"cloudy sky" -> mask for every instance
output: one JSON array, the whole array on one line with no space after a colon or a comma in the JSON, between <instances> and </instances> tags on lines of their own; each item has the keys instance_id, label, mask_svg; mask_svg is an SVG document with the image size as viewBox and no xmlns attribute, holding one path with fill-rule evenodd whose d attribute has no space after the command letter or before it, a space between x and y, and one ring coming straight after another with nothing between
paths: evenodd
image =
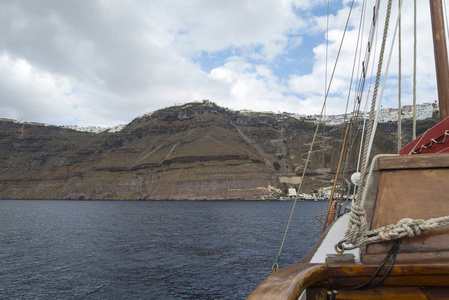
<instances>
[{"instance_id":1,"label":"cloudy sky","mask_svg":"<svg viewBox=\"0 0 449 300\"><path fill-rule=\"evenodd\" d=\"M305 114L319 113L324 99L326 64L326 48L327 0L68 0L3 0L0 4L0 117L62 125L86 125L109 126L129 122L136 116L162 108L195 100L209 99L224 107L260 111L283 111ZM344 113L363 4L360 0L355 1L349 28L326 109L327 114ZM418 103L435 101L436 93L428 1L418 1ZM413 43L413 10L412 1L406 1L402 12L403 84L403 104L412 104L411 90ZM327 78L329 78L352 1L331 0L329 4L328 65ZM384 107L397 107L397 50L395 45L389 76L391 80L385 92ZM397 16L397 1L395 1L390 30L393 32ZM365 14L371 19L374 0L369 0ZM369 29L366 21L363 38L365 47ZM382 1L383 12L387 1Z\"/></svg>"}]
</instances>

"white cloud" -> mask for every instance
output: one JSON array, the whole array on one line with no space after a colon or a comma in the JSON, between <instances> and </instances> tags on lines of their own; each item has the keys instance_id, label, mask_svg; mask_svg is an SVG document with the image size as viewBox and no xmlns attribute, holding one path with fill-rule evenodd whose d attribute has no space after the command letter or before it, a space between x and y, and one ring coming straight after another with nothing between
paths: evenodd
<instances>
[{"instance_id":1,"label":"white cloud","mask_svg":"<svg viewBox=\"0 0 449 300\"><path fill-rule=\"evenodd\" d=\"M282 53L287 41L286 36L292 29L296 30L304 25L301 19L296 16L289 1L268 0L264 1L244 1L240 0L224 1L197 0L186 2L175 6L175 15L180 19L174 28L177 40L176 45L180 52L184 53L190 51L194 52L200 50L211 52L220 51L227 48L245 48L254 49L261 46L266 58L271 59Z\"/></svg>"},{"instance_id":2,"label":"white cloud","mask_svg":"<svg viewBox=\"0 0 449 300\"><path fill-rule=\"evenodd\" d=\"M242 109L249 103L258 107L265 107L264 110L268 109L269 105L267 103L282 99L282 91L283 87L279 84L277 79L272 73L270 69L263 65L259 65L255 66L248 63L241 57L233 57L223 66L212 70L210 74L211 78L227 86L228 93L222 96L227 103L232 103L234 107Z\"/></svg>"},{"instance_id":3,"label":"white cloud","mask_svg":"<svg viewBox=\"0 0 449 300\"><path fill-rule=\"evenodd\" d=\"M12 59L3 54L0 58L0 74L9 74L2 78L0 85L2 92L2 100L0 103L2 110L9 110L11 113L17 107L26 111L30 106L36 111L47 116L51 115L51 112L57 112L61 110L66 110L69 103L61 101L56 102L50 101L53 97L62 94L70 89L68 80L60 77L56 77L49 73L41 72L35 69L26 61L22 59ZM24 117L31 117L30 113Z\"/></svg>"},{"instance_id":4,"label":"white cloud","mask_svg":"<svg viewBox=\"0 0 449 300\"><path fill-rule=\"evenodd\" d=\"M429 20L430 16L428 3L418 2L418 32L417 75L418 79L417 92L417 103L430 102L436 99L432 36ZM350 29L346 34L346 39L342 49L330 93L336 96L335 101L346 101L354 57L354 47L357 43L358 27L361 6L357 6L352 14L354 18L350 23ZM402 104L411 104L412 99L413 51L413 6L404 1L402 16ZM324 94L325 54L325 44L323 43L314 48L314 62L312 72L302 75L292 75L289 84L290 88L307 99ZM348 8L343 8L335 15L330 17L328 73L328 81L330 76L338 49L346 20ZM392 58L383 102L384 106L391 107L397 106L398 47L397 40L393 50ZM392 11L389 32L390 37L385 51L383 71L384 73L391 45L391 37L395 28L397 17L397 7L393 6ZM384 22L384 13L386 9L385 4L381 9L380 17L378 23L381 24L377 38L376 52L371 54L370 62L374 63L378 59ZM326 25L326 17L318 17L312 30L318 32L324 32ZM366 48L370 22L369 17L363 35L363 52ZM329 99L327 103L335 108L327 109L329 113L341 112L344 105L338 106L332 104L333 100ZM367 16L372 16L372 5L368 4L367 9ZM376 75L377 63L368 70L368 77L371 73L370 69L374 68L374 76ZM373 88L367 78L365 96L369 87ZM353 107L352 102L349 107Z\"/></svg>"},{"instance_id":5,"label":"white cloud","mask_svg":"<svg viewBox=\"0 0 449 300\"><path fill-rule=\"evenodd\" d=\"M319 113L324 96L325 52L325 37L327 1L291 0L241 0L221 1L199 0L183 1L175 0L93 1L83 0L72 2L53 0L34 2L21 0L6 2L0 12L0 116L59 124L96 125L114 125L120 122L127 122L145 112L196 99L209 99L229 108L296 112L301 113ZM427 2L419 2L418 73L422 83L418 87L418 101L423 102L435 99L433 56ZM357 1L335 77L328 104L328 113L341 113L344 105L336 103L346 100L356 41L361 3ZM330 1L331 8L329 40L328 81L340 41L351 1ZM404 98L410 102L411 58L411 42L403 38L403 54ZM413 32L412 13L409 3L404 0L403 37ZM386 94L386 104L394 104L394 91ZM397 76L397 67L390 70L391 76ZM367 7L367 13L372 14L372 1ZM363 45L369 29L365 29ZM377 54L371 57L372 62L377 59ZM398 59L394 53L392 64Z\"/></svg>"}]
</instances>

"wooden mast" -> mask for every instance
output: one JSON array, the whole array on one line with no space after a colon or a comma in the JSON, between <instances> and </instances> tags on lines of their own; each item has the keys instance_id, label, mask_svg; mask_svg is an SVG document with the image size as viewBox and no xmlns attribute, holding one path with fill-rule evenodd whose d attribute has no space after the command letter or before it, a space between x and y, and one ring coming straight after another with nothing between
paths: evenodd
<instances>
[{"instance_id":1,"label":"wooden mast","mask_svg":"<svg viewBox=\"0 0 449 300\"><path fill-rule=\"evenodd\" d=\"M442 4L442 0L430 0L430 6L432 26L434 47L435 61L437 81L440 116L440 120L444 119L448 116L449 102L449 67L445 34L443 9Z\"/></svg>"}]
</instances>

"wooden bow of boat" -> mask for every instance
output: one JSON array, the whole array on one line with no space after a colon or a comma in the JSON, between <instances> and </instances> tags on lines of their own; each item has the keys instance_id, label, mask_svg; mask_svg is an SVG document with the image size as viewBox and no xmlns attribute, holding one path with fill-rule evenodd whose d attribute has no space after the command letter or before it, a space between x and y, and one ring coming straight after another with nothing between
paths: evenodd
<instances>
[{"instance_id":1,"label":"wooden bow of boat","mask_svg":"<svg viewBox=\"0 0 449 300\"><path fill-rule=\"evenodd\" d=\"M306 288L311 285L327 280L328 280L327 266L323 264L316 264L304 263L289 266L281 269L265 279L251 295L248 299L298 299Z\"/></svg>"},{"instance_id":2,"label":"wooden bow of boat","mask_svg":"<svg viewBox=\"0 0 449 300\"><path fill-rule=\"evenodd\" d=\"M449 280L449 263L445 261L437 263L400 263L395 265L388 276L383 282L381 286L370 289L360 289L352 290L347 288L353 287L367 281L377 268L379 264L315 264L303 263L286 267L273 274L260 284L258 288L252 293L248 299L301 299L317 299L326 299L331 294L337 299L447 299L449 295L449 288L447 284ZM372 281L376 282L383 276L384 270Z\"/></svg>"}]
</instances>

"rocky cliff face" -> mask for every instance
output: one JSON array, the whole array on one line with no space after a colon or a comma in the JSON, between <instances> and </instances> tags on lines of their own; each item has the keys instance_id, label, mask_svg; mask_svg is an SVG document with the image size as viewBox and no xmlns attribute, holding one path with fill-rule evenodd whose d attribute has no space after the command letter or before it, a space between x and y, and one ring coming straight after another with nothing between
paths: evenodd
<instances>
[{"instance_id":1,"label":"rocky cliff face","mask_svg":"<svg viewBox=\"0 0 449 300\"><path fill-rule=\"evenodd\" d=\"M57 127L28 124L20 124L5 120L0 123L0 198L51 199L180 199L262 199L271 196L267 186L278 184L276 172L272 165L273 155L259 151L260 147L242 132L248 130L242 127L274 127L273 121L266 118L252 118L241 116L212 104L199 105L195 103L158 111L149 116L136 119L120 132L95 134L83 133Z\"/></svg>"},{"instance_id":2,"label":"rocky cliff face","mask_svg":"<svg viewBox=\"0 0 449 300\"><path fill-rule=\"evenodd\" d=\"M301 173L314 129L314 124L292 118L287 115L261 114L246 114L230 111L210 103L191 103L182 106L170 107L136 119L119 132L85 133L53 126L45 126L37 124L23 124L5 120L0 120L0 198L37 199L123 199L180 200L244 199L266 199L272 197L269 186L281 187L278 178L279 173ZM332 128L324 136L325 143L318 143L314 151L309 175L319 174L320 170L331 170L338 158L339 141L342 128ZM332 177L311 181L305 187L313 188Z\"/></svg>"}]
</instances>

